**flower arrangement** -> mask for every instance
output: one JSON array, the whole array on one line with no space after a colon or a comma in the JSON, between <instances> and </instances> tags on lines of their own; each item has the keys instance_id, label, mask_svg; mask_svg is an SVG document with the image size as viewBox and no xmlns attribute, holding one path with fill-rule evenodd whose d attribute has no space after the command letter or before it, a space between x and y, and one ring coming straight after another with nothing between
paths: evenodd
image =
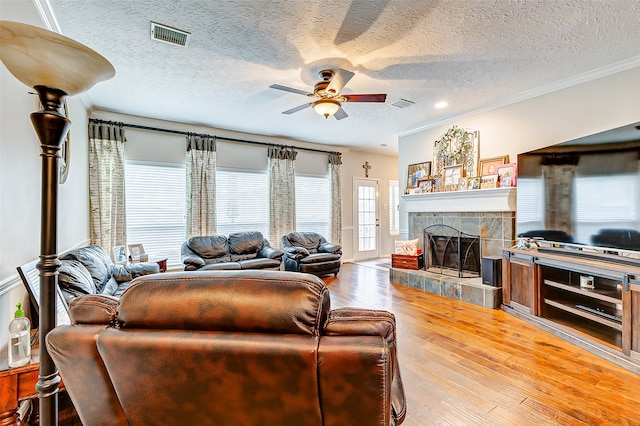
<instances>
[{"instance_id":1,"label":"flower arrangement","mask_svg":"<svg viewBox=\"0 0 640 426\"><path fill-rule=\"evenodd\" d=\"M436 164L436 174L442 174L444 167L458 164L462 164L465 170L471 171L475 171L474 158L474 145L471 133L455 125L448 129L441 138L435 141L434 145Z\"/></svg>"}]
</instances>

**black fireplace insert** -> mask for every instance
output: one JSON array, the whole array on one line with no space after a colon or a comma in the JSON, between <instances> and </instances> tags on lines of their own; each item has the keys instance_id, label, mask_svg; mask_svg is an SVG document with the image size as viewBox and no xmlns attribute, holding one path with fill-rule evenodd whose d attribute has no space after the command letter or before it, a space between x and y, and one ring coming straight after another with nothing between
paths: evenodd
<instances>
[{"instance_id":1,"label":"black fireplace insert","mask_svg":"<svg viewBox=\"0 0 640 426\"><path fill-rule=\"evenodd\" d=\"M446 275L456 276L460 278L464 278L479 277L481 270L481 251L480 236L465 233L447 225L441 224L432 225L424 229L425 270Z\"/></svg>"}]
</instances>

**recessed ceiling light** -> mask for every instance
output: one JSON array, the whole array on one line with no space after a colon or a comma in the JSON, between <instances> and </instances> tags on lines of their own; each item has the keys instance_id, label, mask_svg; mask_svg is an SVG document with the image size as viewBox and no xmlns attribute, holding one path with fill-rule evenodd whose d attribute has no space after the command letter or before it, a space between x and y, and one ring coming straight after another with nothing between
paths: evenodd
<instances>
[{"instance_id":1,"label":"recessed ceiling light","mask_svg":"<svg viewBox=\"0 0 640 426\"><path fill-rule=\"evenodd\" d=\"M439 101L441 102L437 102L434 106L435 108L440 109L444 108L448 106L448 103L445 101Z\"/></svg>"}]
</instances>

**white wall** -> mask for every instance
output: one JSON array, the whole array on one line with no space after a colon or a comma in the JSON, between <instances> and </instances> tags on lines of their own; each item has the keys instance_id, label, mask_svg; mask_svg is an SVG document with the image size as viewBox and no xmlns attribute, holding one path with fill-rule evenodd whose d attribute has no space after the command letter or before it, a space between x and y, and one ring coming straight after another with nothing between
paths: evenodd
<instances>
[{"instance_id":1,"label":"white wall","mask_svg":"<svg viewBox=\"0 0 640 426\"><path fill-rule=\"evenodd\" d=\"M7 344L8 336L8 324L12 318L16 303L27 299L26 291L17 273L16 267L38 258L40 251L40 236L41 170L40 145L30 121L30 114L39 108L37 97L28 93L34 91L13 77L4 66L0 65L0 221L0 348ZM72 133L71 166L67 183L59 187L58 232L58 251L62 252L87 243L89 238L87 168L87 116L85 108L77 96L68 99ZM12 20L35 25L43 25L31 1L3 1L0 10L0 19Z\"/></svg>"},{"instance_id":2,"label":"white wall","mask_svg":"<svg viewBox=\"0 0 640 426\"><path fill-rule=\"evenodd\" d=\"M433 145L453 124L480 131L480 158L488 158L508 154L511 162L515 162L519 153L563 142L629 124L640 120L640 67L632 69L577 85L491 111L469 116L429 129L400 137L398 162L400 173L400 187L406 184L406 172L409 164L425 161L433 161ZM404 204L401 199L400 233L406 239L408 217Z\"/></svg>"}]
</instances>

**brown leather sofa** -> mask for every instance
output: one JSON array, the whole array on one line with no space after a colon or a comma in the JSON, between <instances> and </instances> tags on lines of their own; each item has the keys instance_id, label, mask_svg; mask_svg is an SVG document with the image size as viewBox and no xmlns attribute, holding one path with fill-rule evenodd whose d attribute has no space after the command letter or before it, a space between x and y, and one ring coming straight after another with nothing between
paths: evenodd
<instances>
[{"instance_id":1,"label":"brown leather sofa","mask_svg":"<svg viewBox=\"0 0 640 426\"><path fill-rule=\"evenodd\" d=\"M136 278L118 299L96 295L78 297L70 306L72 325L57 327L47 335L47 348L59 369L67 390L84 425L288 425L295 426L318 425L398 425L405 418L405 399L396 353L395 318L390 312L349 308L330 310L329 291L323 282L313 275L281 271L243 271L201 271L158 274Z\"/></svg>"}]
</instances>

